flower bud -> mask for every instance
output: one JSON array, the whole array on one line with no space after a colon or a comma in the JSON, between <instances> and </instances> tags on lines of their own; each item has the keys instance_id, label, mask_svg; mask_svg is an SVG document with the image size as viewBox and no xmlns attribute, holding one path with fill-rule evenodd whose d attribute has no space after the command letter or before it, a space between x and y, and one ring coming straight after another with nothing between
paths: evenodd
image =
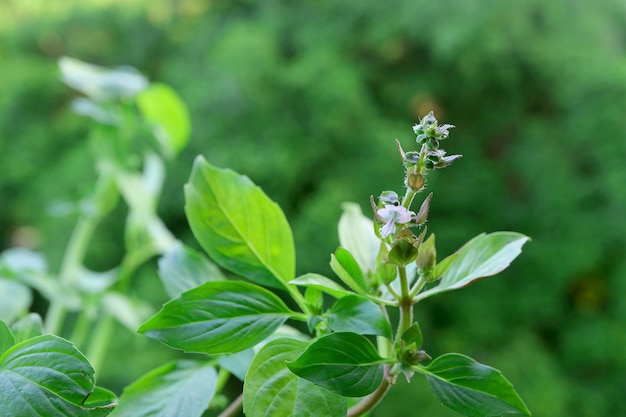
<instances>
[{"instance_id":1,"label":"flower bud","mask_svg":"<svg viewBox=\"0 0 626 417\"><path fill-rule=\"evenodd\" d=\"M396 240L392 248L387 256L387 261L393 264L404 267L410 264L417 258L418 254L418 249L414 245L412 239L404 238Z\"/></svg>"},{"instance_id":2,"label":"flower bud","mask_svg":"<svg viewBox=\"0 0 626 417\"><path fill-rule=\"evenodd\" d=\"M406 181L407 187L414 191L419 191L423 188L425 183L425 179L424 176L418 173L409 173Z\"/></svg>"},{"instance_id":3,"label":"flower bud","mask_svg":"<svg viewBox=\"0 0 626 417\"><path fill-rule=\"evenodd\" d=\"M431 234L429 238L420 245L417 256L416 263L420 271L422 271L430 276L430 273L436 264L436 256L435 239L435 235Z\"/></svg>"}]
</instances>

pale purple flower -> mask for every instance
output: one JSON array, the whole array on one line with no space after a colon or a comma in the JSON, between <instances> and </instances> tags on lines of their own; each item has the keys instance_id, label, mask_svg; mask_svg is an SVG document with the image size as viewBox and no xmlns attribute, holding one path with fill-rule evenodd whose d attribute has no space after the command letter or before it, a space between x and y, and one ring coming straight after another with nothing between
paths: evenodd
<instances>
[{"instance_id":1,"label":"pale purple flower","mask_svg":"<svg viewBox=\"0 0 626 417\"><path fill-rule=\"evenodd\" d=\"M385 238L391 234L396 232L396 224L404 224L410 222L415 213L406 209L404 206L387 205L377 211L377 215L385 221L385 223L380 230L381 237Z\"/></svg>"}]
</instances>

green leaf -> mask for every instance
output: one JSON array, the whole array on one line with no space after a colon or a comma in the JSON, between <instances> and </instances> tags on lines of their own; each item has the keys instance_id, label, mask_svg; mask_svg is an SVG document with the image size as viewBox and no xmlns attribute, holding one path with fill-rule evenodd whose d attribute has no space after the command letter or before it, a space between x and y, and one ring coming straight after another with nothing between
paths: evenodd
<instances>
[{"instance_id":1,"label":"green leaf","mask_svg":"<svg viewBox=\"0 0 626 417\"><path fill-rule=\"evenodd\" d=\"M232 354L219 356L217 360L220 367L224 368L243 382L249 367L255 355L253 348Z\"/></svg>"},{"instance_id":2,"label":"green leaf","mask_svg":"<svg viewBox=\"0 0 626 417\"><path fill-rule=\"evenodd\" d=\"M0 320L0 356L7 350L15 344L15 338L12 332L4 321Z\"/></svg>"},{"instance_id":3,"label":"green leaf","mask_svg":"<svg viewBox=\"0 0 626 417\"><path fill-rule=\"evenodd\" d=\"M112 391L96 386L93 391L86 400L83 405L83 408L94 409L95 413L99 409L109 410L105 412L109 414L111 409L116 410L112 407L117 405L117 396Z\"/></svg>"},{"instance_id":4,"label":"green leaf","mask_svg":"<svg viewBox=\"0 0 626 417\"><path fill-rule=\"evenodd\" d=\"M416 370L425 374L435 395L443 405L467 417L496 417L504 415L531 415L529 410L517 394L509 381L504 378L500 371L488 366L481 364L466 356L454 353L450 353L439 357L426 367L417 367Z\"/></svg>"},{"instance_id":5,"label":"green leaf","mask_svg":"<svg viewBox=\"0 0 626 417\"><path fill-rule=\"evenodd\" d=\"M147 121L153 124L157 138L163 147L167 150L166 154L176 155L185 147L188 141L191 130L190 118L185 104L174 90L165 84L154 83L147 89L142 91L137 97L137 102L139 109Z\"/></svg>"},{"instance_id":6,"label":"green leaf","mask_svg":"<svg viewBox=\"0 0 626 417\"><path fill-rule=\"evenodd\" d=\"M307 343L289 338L281 338L272 341L263 347L256 356L250 366L244 386L244 412L247 417L288 417L311 416L345 416L347 411L346 399L336 394L295 375L288 370L284 362L296 359L306 349Z\"/></svg>"},{"instance_id":7,"label":"green leaf","mask_svg":"<svg viewBox=\"0 0 626 417\"><path fill-rule=\"evenodd\" d=\"M437 280L447 272L452 264L452 262L456 257L459 253L455 253L448 256L438 263L436 264L431 273L431 280Z\"/></svg>"},{"instance_id":8,"label":"green leaf","mask_svg":"<svg viewBox=\"0 0 626 417\"><path fill-rule=\"evenodd\" d=\"M328 327L337 332L352 332L360 334L374 335L378 335L391 338L392 331L391 326L378 305L366 298L356 295L350 295L340 299L333 305L328 314Z\"/></svg>"},{"instance_id":9,"label":"green leaf","mask_svg":"<svg viewBox=\"0 0 626 417\"><path fill-rule=\"evenodd\" d=\"M81 292L91 294L102 294L106 289L111 287L119 278L119 271L117 267L103 272L96 272L80 266L76 274L76 285L80 290Z\"/></svg>"},{"instance_id":10,"label":"green leaf","mask_svg":"<svg viewBox=\"0 0 626 417\"><path fill-rule=\"evenodd\" d=\"M369 218L363 215L360 206L355 203L344 203L342 206L343 212L339 221L338 230L340 245L351 253L363 272L375 270L376 260L380 245L380 241L375 234L373 221Z\"/></svg>"},{"instance_id":11,"label":"green leaf","mask_svg":"<svg viewBox=\"0 0 626 417\"><path fill-rule=\"evenodd\" d=\"M47 264L44 256L40 253L32 251L28 249L20 248L12 248L5 251L0 254L0 276L7 278L14 278L19 275L26 273L46 274L47 269Z\"/></svg>"},{"instance_id":12,"label":"green leaf","mask_svg":"<svg viewBox=\"0 0 626 417\"><path fill-rule=\"evenodd\" d=\"M114 99L134 96L147 87L148 81L132 67L126 67L114 69L110 69L86 63L70 57L62 57L59 61L59 66L61 71L63 82L69 86L95 99L99 100Z\"/></svg>"},{"instance_id":13,"label":"green leaf","mask_svg":"<svg viewBox=\"0 0 626 417\"><path fill-rule=\"evenodd\" d=\"M210 165L202 156L195 159L190 181L185 187L186 211L192 231L203 248L217 264L258 284L284 289L287 282L295 277L295 252L293 238L289 225L281 209L247 178L227 169L220 169Z\"/></svg>"},{"instance_id":14,"label":"green leaf","mask_svg":"<svg viewBox=\"0 0 626 417\"><path fill-rule=\"evenodd\" d=\"M192 289L208 281L223 281L225 278L221 271L202 254L184 245L178 241L164 256L160 258L158 263L159 271L159 276L163 284L168 295L173 298L177 297L182 293Z\"/></svg>"},{"instance_id":15,"label":"green leaf","mask_svg":"<svg viewBox=\"0 0 626 417\"><path fill-rule=\"evenodd\" d=\"M125 294L112 291L108 291L102 298L102 304L104 311L116 319L120 323L133 332L140 326L142 322L148 319L153 312L152 307L142 299L136 298L132 298Z\"/></svg>"},{"instance_id":16,"label":"green leaf","mask_svg":"<svg viewBox=\"0 0 626 417\"><path fill-rule=\"evenodd\" d=\"M113 398L109 398L109 402L105 404L100 403L96 406L85 407L86 398L95 390L94 370L86 359L70 342L53 335L42 335L19 343L8 349L0 358L0 403L2 407L3 415L25 417L98 417L108 415L116 404Z\"/></svg>"},{"instance_id":17,"label":"green leaf","mask_svg":"<svg viewBox=\"0 0 626 417\"><path fill-rule=\"evenodd\" d=\"M465 244L451 261L446 272L437 286L418 294L416 301L436 294L464 287L481 278L494 275L507 268L510 264L521 252L522 246L530 239L526 236L513 232L495 232L495 233L479 235Z\"/></svg>"},{"instance_id":18,"label":"green leaf","mask_svg":"<svg viewBox=\"0 0 626 417\"><path fill-rule=\"evenodd\" d=\"M15 337L15 342L19 343L23 341L43 334L43 325L42 320L40 315L35 313L30 313L24 317L14 323L11 327L11 329Z\"/></svg>"},{"instance_id":19,"label":"green leaf","mask_svg":"<svg viewBox=\"0 0 626 417\"><path fill-rule=\"evenodd\" d=\"M330 267L346 285L355 291L364 295L367 293L367 285L362 271L353 256L346 249L339 247L331 256Z\"/></svg>"},{"instance_id":20,"label":"green leaf","mask_svg":"<svg viewBox=\"0 0 626 417\"><path fill-rule=\"evenodd\" d=\"M214 368L203 362L184 360L171 362L152 371L138 379L126 388L120 398L118 407L111 415L111 417L200 417L208 407L216 391L217 375Z\"/></svg>"},{"instance_id":21,"label":"green leaf","mask_svg":"<svg viewBox=\"0 0 626 417\"><path fill-rule=\"evenodd\" d=\"M183 294L178 298L166 303L158 313L140 327L138 331L171 347L187 351L213 354L239 352L255 345L273 333L293 312L274 294L258 286L249 283L233 281L208 282Z\"/></svg>"},{"instance_id":22,"label":"green leaf","mask_svg":"<svg viewBox=\"0 0 626 417\"><path fill-rule=\"evenodd\" d=\"M30 289L21 283L0 278L0 320L3 320L7 322L12 322L24 313L27 312L32 300L32 295Z\"/></svg>"},{"instance_id":23,"label":"green leaf","mask_svg":"<svg viewBox=\"0 0 626 417\"><path fill-rule=\"evenodd\" d=\"M306 287L313 287L338 299L350 295L354 294L353 292L345 289L331 279L321 275L313 273L307 273L307 274L300 276L289 282L289 284Z\"/></svg>"},{"instance_id":24,"label":"green leaf","mask_svg":"<svg viewBox=\"0 0 626 417\"><path fill-rule=\"evenodd\" d=\"M297 375L341 395L348 397L360 397L372 393L381 384L383 377L383 365L386 361L379 356L375 348L368 339L361 335L347 332L328 334L316 340L295 360L287 363L288 368Z\"/></svg>"}]
</instances>

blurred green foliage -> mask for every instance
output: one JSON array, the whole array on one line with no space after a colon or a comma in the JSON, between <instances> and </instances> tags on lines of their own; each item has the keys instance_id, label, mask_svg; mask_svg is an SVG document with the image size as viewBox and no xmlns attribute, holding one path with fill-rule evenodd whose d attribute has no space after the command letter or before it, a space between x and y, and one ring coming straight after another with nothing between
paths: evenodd
<instances>
[{"instance_id":1,"label":"blurred green foliage","mask_svg":"<svg viewBox=\"0 0 626 417\"><path fill-rule=\"evenodd\" d=\"M337 245L336 226L342 201L357 201L367 210L369 195L400 186L402 171L393 140L397 137L408 151L412 147L412 124L432 109L441 122L456 124L446 150L465 155L453 167L428 178L434 194L428 228L436 233L441 257L482 231L516 230L534 238L522 255L505 274L458 293L446 294L418 305L427 350L435 355L445 351L459 351L496 366L506 374L535 415L592 417L626 415L623 393L626 388L626 222L626 167L626 3L618 0L583 2L524 0L510 3L493 0L399 1L251 1L209 0L156 1L32 2L5 0L0 18L0 246L22 245L39 247L58 261L73 222L70 205L88 192L95 176L85 139L89 121L68 112L73 93L60 84L56 61L62 54L106 66L133 65L153 79L172 85L192 110L192 143L171 166L160 210L169 227L181 238L190 237L183 211L182 183L186 182L194 155L202 153L213 163L247 174L281 205L293 226L298 252L298 271L329 273L328 258ZM451 416L416 385L393 392L375 416L403 416L408 409L432 416ZM103 226L89 259L94 268L105 268L119 261L121 224ZM142 280L137 289L164 298L156 281ZM128 363L103 373L126 383L120 369L140 375L145 369L130 371Z\"/></svg>"}]
</instances>

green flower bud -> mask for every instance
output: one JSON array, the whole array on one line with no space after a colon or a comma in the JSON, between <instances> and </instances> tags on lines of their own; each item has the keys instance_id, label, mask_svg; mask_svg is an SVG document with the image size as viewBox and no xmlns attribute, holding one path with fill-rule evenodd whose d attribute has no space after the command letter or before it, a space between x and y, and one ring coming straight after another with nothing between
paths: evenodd
<instances>
[{"instance_id":1,"label":"green flower bud","mask_svg":"<svg viewBox=\"0 0 626 417\"><path fill-rule=\"evenodd\" d=\"M429 238L424 241L419 247L416 263L420 271L430 276L430 273L436 264L436 256L435 239L435 235L431 234Z\"/></svg>"},{"instance_id":2,"label":"green flower bud","mask_svg":"<svg viewBox=\"0 0 626 417\"><path fill-rule=\"evenodd\" d=\"M392 248L387 256L387 262L400 266L404 267L415 261L418 255L418 249L414 246L414 242L409 238L400 238L394 243Z\"/></svg>"}]
</instances>

